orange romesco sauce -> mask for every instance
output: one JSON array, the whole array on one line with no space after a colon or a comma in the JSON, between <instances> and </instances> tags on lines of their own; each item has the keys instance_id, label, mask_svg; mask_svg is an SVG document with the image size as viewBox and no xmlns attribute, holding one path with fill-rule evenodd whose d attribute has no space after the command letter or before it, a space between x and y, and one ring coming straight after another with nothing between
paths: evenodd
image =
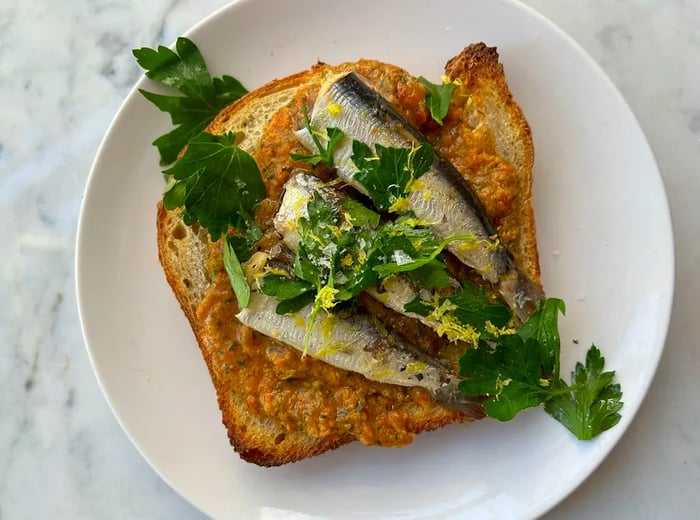
<instances>
[{"instance_id":1,"label":"orange romesco sauce","mask_svg":"<svg viewBox=\"0 0 700 520\"><path fill-rule=\"evenodd\" d=\"M443 126L427 134L437 150L445 157L469 180L489 219L498 231L499 238L509 247L516 238L518 230L518 222L512 222L505 218L511 210L520 189L518 173L513 166L499 157L495 151L495 139L487 127L477 124L472 127L469 123L469 112L479 110L480 100L471 98L462 93L462 87L457 84L453 94L451 108L444 120Z\"/></svg>"},{"instance_id":2,"label":"orange romesco sauce","mask_svg":"<svg viewBox=\"0 0 700 520\"><path fill-rule=\"evenodd\" d=\"M413 413L421 413L441 421L448 417L459 418L459 414L439 407L424 389L402 387L369 381L359 374L340 370L308 357L302 358L299 352L258 333L231 318L237 309L226 273L222 270L217 272L213 284L197 311L198 319L204 325L206 341L220 347L212 353L211 361L215 374L221 374L220 388L235 388L236 393L245 395L251 413L274 418L289 431L301 431L316 437L352 435L364 443L386 446L399 446L409 443L414 435L408 426L408 418Z\"/></svg>"},{"instance_id":3,"label":"orange romesco sauce","mask_svg":"<svg viewBox=\"0 0 700 520\"><path fill-rule=\"evenodd\" d=\"M308 356L303 359L299 352L240 324L234 317L237 305L221 261L221 244L217 243L209 267L214 280L197 310L198 323L203 324L203 338L210 348L213 371L221 380L218 388L234 388L237 394L244 394L251 413L275 419L289 431L300 431L315 437L351 436L368 445L399 446L410 443L416 432L410 421L412 415L420 414L422 424L436 426L465 418L461 413L437 405L423 388L408 388L371 381L358 374L338 369ZM462 122L462 109L457 102L451 109L442 128L430 122L425 102L425 90L417 80L398 68L363 59L353 66L416 126L422 129L435 145L459 170L468 175L474 164L486 162L498 180L494 185L492 177L487 184L481 178L471 178L489 216L497 220L508 208L513 198L513 173L510 167L495 156L492 139L483 131L466 127ZM266 127L259 147L254 156L266 185L269 199L257 216L263 226L274 214L274 204L294 167L310 167L293 161L289 153L306 153L291 133L301 126L301 106L311 106L318 88L301 89L294 102L274 115ZM320 166L314 170L321 177L328 176Z\"/></svg>"}]
</instances>

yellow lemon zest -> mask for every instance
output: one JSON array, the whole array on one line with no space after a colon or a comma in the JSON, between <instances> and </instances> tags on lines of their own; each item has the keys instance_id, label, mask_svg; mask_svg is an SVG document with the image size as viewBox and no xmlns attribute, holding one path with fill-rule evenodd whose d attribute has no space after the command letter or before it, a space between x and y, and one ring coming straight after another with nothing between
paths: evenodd
<instances>
[{"instance_id":1,"label":"yellow lemon zest","mask_svg":"<svg viewBox=\"0 0 700 520\"><path fill-rule=\"evenodd\" d=\"M505 335L511 335L516 333L516 330L513 328L503 327L501 328L497 327L489 321L487 320L485 324L485 331L491 335L495 337L499 337Z\"/></svg>"},{"instance_id":2,"label":"yellow lemon zest","mask_svg":"<svg viewBox=\"0 0 700 520\"><path fill-rule=\"evenodd\" d=\"M321 332L323 338L329 338L334 330L336 322L335 314L328 313L323 320L321 324Z\"/></svg>"},{"instance_id":3,"label":"yellow lemon zest","mask_svg":"<svg viewBox=\"0 0 700 520\"><path fill-rule=\"evenodd\" d=\"M343 107L339 104L332 102L330 102L327 106L326 108L329 115L335 118L339 116L342 111Z\"/></svg>"},{"instance_id":4,"label":"yellow lemon zest","mask_svg":"<svg viewBox=\"0 0 700 520\"><path fill-rule=\"evenodd\" d=\"M301 215L302 210L308 202L308 198L302 197L301 197L295 201L293 209L295 215Z\"/></svg>"},{"instance_id":5,"label":"yellow lemon zest","mask_svg":"<svg viewBox=\"0 0 700 520\"><path fill-rule=\"evenodd\" d=\"M425 363L420 361L417 361L409 363L406 366L406 370L410 372L417 372L426 370L429 366Z\"/></svg>"},{"instance_id":6,"label":"yellow lemon zest","mask_svg":"<svg viewBox=\"0 0 700 520\"><path fill-rule=\"evenodd\" d=\"M314 356L314 357L318 359L331 355L339 353L352 354L352 349L349 345L338 342L332 342L323 346Z\"/></svg>"},{"instance_id":7,"label":"yellow lemon zest","mask_svg":"<svg viewBox=\"0 0 700 520\"><path fill-rule=\"evenodd\" d=\"M298 313L292 314L292 318L296 326L301 327L305 327L306 323L303 316Z\"/></svg>"},{"instance_id":8,"label":"yellow lemon zest","mask_svg":"<svg viewBox=\"0 0 700 520\"><path fill-rule=\"evenodd\" d=\"M335 295L340 291L330 286L326 285L319 290L316 296L316 301L318 301L321 307L325 310L332 308L336 303L334 299Z\"/></svg>"},{"instance_id":9,"label":"yellow lemon zest","mask_svg":"<svg viewBox=\"0 0 700 520\"><path fill-rule=\"evenodd\" d=\"M402 223L407 226L412 228L419 227L427 227L433 224L429 221L423 219L413 218L407 218L403 220L402 219Z\"/></svg>"},{"instance_id":10,"label":"yellow lemon zest","mask_svg":"<svg viewBox=\"0 0 700 520\"><path fill-rule=\"evenodd\" d=\"M397 197L394 201L389 208L389 211L395 213L405 213L410 207L409 199L406 197Z\"/></svg>"},{"instance_id":11,"label":"yellow lemon zest","mask_svg":"<svg viewBox=\"0 0 700 520\"><path fill-rule=\"evenodd\" d=\"M372 378L378 380L386 379L394 373L392 370L388 369L383 369L385 370L377 370L373 372L372 373Z\"/></svg>"},{"instance_id":12,"label":"yellow lemon zest","mask_svg":"<svg viewBox=\"0 0 700 520\"><path fill-rule=\"evenodd\" d=\"M455 318L451 311L458 309L452 302L446 300L440 305L435 304L435 309L428 314L427 319L436 323L436 331L439 335L443 335L453 342L462 341L476 346L480 337L480 333L471 326L464 326Z\"/></svg>"},{"instance_id":13,"label":"yellow lemon zest","mask_svg":"<svg viewBox=\"0 0 700 520\"><path fill-rule=\"evenodd\" d=\"M498 399L499 396L503 389L511 383L512 379L509 378L505 379L501 379L499 375L496 381L496 398Z\"/></svg>"},{"instance_id":14,"label":"yellow lemon zest","mask_svg":"<svg viewBox=\"0 0 700 520\"><path fill-rule=\"evenodd\" d=\"M423 190L425 187L425 182L419 178L408 183L406 190L408 192L414 192Z\"/></svg>"}]
</instances>

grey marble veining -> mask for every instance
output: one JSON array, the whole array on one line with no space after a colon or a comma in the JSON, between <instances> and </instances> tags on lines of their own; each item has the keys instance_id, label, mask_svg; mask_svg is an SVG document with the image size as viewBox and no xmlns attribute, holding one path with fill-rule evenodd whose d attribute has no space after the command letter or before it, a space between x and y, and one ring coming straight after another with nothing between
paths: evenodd
<instances>
[{"instance_id":1,"label":"grey marble veining","mask_svg":"<svg viewBox=\"0 0 700 520\"><path fill-rule=\"evenodd\" d=\"M199 514L160 480L134 449L109 410L92 373L80 333L74 290L74 241L80 201L92 159L111 118L140 73L130 54L131 47L169 42L225 2L221 0L89 1L62 2L6 0L0 8L0 223L0 302L0 519L31 518L201 518ZM526 1L565 29L597 60L625 96L648 137L658 160L671 204L677 252L677 282L675 306L665 354L649 394L634 423L613 453L581 488L549 514L547 518L693 518L700 509L700 398L700 352L698 348L700 296L700 229L696 199L700 189L700 5L693 0L530 0Z\"/></svg>"},{"instance_id":2,"label":"grey marble veining","mask_svg":"<svg viewBox=\"0 0 700 520\"><path fill-rule=\"evenodd\" d=\"M83 190L95 151L115 112L140 73L129 51L136 45L167 44L196 21L220 6L224 2L66 2L16 2L0 7L0 205L4 225L0 226L3 260L0 266L0 298L5 304L0 314L0 381L0 518L200 518L200 514L171 491L138 455L117 424L107 406L91 370L80 334L74 288L74 247L77 219Z\"/></svg>"}]
</instances>

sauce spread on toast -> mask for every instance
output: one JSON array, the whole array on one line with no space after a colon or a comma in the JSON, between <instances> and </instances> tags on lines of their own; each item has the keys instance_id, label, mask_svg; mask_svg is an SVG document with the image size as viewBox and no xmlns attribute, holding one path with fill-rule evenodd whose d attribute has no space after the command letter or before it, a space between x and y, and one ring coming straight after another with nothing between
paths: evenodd
<instances>
[{"instance_id":1,"label":"sauce spread on toast","mask_svg":"<svg viewBox=\"0 0 700 520\"><path fill-rule=\"evenodd\" d=\"M219 388L234 387L246 397L246 405L253 415L273 418L289 432L303 432L312 437L354 437L366 445L399 446L410 443L417 432L437 428L447 423L466 420L463 413L437 405L423 388L408 388L371 381L356 373L344 371L316 360L242 325L232 317L237 313L236 301L221 260L221 243L216 243L209 267L214 280L197 310L197 319L203 326L202 336L205 342L219 347L210 351L213 376L227 379L218 383ZM425 104L425 91L420 82L399 68L363 59L352 67L378 90L411 122L423 132L434 145L473 185L489 217L506 245L517 238L517 223L504 218L512 211L519 185L515 169L496 155L493 137L485 127L469 125L470 114L480 106L480 101L469 96L460 85L456 86L451 107L441 127L433 122ZM291 160L288 153L306 153L292 133L301 126L302 105L311 103L317 95L317 87L300 89L294 102L274 115L266 127L259 147L254 155L266 186L269 199L277 200L293 168L303 166ZM263 226L274 214L274 204L263 204L258 216ZM457 357L447 347L440 355L453 365ZM329 174L318 166L314 172L322 178ZM399 319L388 313L382 320Z\"/></svg>"}]
</instances>

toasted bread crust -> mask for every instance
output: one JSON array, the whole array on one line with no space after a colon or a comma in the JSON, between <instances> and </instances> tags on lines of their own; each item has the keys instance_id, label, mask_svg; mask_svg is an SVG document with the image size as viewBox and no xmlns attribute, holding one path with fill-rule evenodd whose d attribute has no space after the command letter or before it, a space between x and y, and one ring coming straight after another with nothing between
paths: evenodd
<instances>
[{"instance_id":1,"label":"toasted bread crust","mask_svg":"<svg viewBox=\"0 0 700 520\"><path fill-rule=\"evenodd\" d=\"M212 265L221 264L221 243L212 243L202 230L187 227L182 224L180 211L167 211L159 202L157 221L159 258L167 280L191 326L209 371L231 444L244 460L263 466L274 466L308 458L339 447L356 439L348 435L314 437L299 431L291 431L275 420L251 411L245 398L224 374L216 351L222 346L211 343L198 309L207 290L217 283ZM516 262L533 280L539 282L539 270L531 196L533 152L530 130L519 107L513 101L495 50L480 44L471 46L447 63L446 72L452 78L459 78L471 94L484 100L498 114L492 121L485 117L482 122L498 134L506 135L507 139L497 139L498 152L516 168L520 179L518 200L514 203L511 213L518 221L518 238L513 249ZM318 86L330 75L352 69L356 64L333 66L319 63L309 70L276 80L248 94L222 111L207 128L208 132L219 134L231 131L243 133L239 146L250 153L254 152L269 120L279 109L289 104L300 89ZM451 423L467 420L463 414L446 408L430 414L413 413L405 425L407 432L414 434L437 429ZM237 307L233 302L229 313L233 321ZM341 370L327 364L327 371Z\"/></svg>"},{"instance_id":2,"label":"toasted bread crust","mask_svg":"<svg viewBox=\"0 0 700 520\"><path fill-rule=\"evenodd\" d=\"M532 171L534 163L534 148L530 127L520 107L513 98L496 48L487 46L483 43L469 45L459 54L448 61L445 67L446 76L451 79L459 78L467 91L481 98L483 102L479 116L479 122L485 125L500 137L496 141L496 153L516 168L518 181L517 200L510 212L509 219L517 221L517 226L520 230L518 238L510 247L516 259L516 263L531 280L539 284L541 276L536 238L536 231L534 209L532 203Z\"/></svg>"}]
</instances>

